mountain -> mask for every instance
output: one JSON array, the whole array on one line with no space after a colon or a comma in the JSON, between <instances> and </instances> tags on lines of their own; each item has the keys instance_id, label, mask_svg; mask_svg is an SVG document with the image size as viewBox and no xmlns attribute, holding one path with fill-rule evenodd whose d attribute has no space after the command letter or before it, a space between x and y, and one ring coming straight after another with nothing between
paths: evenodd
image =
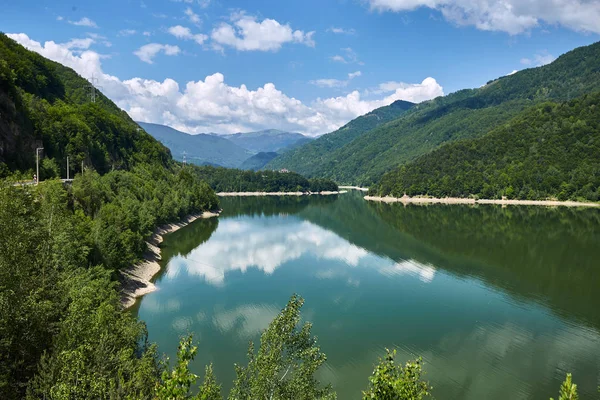
<instances>
[{"instance_id":1,"label":"mountain","mask_svg":"<svg viewBox=\"0 0 600 400\"><path fill-rule=\"evenodd\" d=\"M127 169L137 163L156 163L165 166L171 161L169 150L137 127L128 115L98 91L95 103L90 102L89 83L72 70L26 49L5 35L0 33L0 177L10 171L34 169L36 148L44 147L40 153L43 157L42 173L48 177L65 174L65 157L70 156L71 166L83 163L101 173L116 169Z\"/></svg>"},{"instance_id":2,"label":"mountain","mask_svg":"<svg viewBox=\"0 0 600 400\"><path fill-rule=\"evenodd\" d=\"M523 71L491 81L481 88L464 90L417 105L399 118L369 131L349 143L322 156L307 155L304 163L315 165L308 175L331 178L341 184L347 183L369 185L377 181L385 172L434 150L444 143L460 139L480 137L505 123L528 107L547 101L565 101L600 89L600 42L567 53L548 65ZM293 164L286 167L306 173L305 169L295 169ZM281 165L277 158L271 165Z\"/></svg>"},{"instance_id":3,"label":"mountain","mask_svg":"<svg viewBox=\"0 0 600 400\"><path fill-rule=\"evenodd\" d=\"M237 145L254 153L265 152L278 152L290 146L294 145L301 140L309 140L311 139L299 133L293 133L272 129L254 132L240 133L220 136L229 140Z\"/></svg>"},{"instance_id":4,"label":"mountain","mask_svg":"<svg viewBox=\"0 0 600 400\"><path fill-rule=\"evenodd\" d=\"M143 129L170 149L176 159L183 160L183 152L186 152L186 158L191 162L198 165L216 165L231 168L236 168L243 162L253 154L245 149L220 136L211 134L201 134L193 135L185 133L163 125L139 122L138 123Z\"/></svg>"},{"instance_id":5,"label":"mountain","mask_svg":"<svg viewBox=\"0 0 600 400\"><path fill-rule=\"evenodd\" d=\"M341 148L360 136L380 125L384 124L399 117L416 104L399 100L388 106L382 107L372 111L351 121L347 124L336 131L322 136L302 146L297 147L290 150L280 156L267 165L268 168L277 169L286 168L302 174L306 176L316 176L323 175L324 167L320 164L328 162L330 154L334 151Z\"/></svg>"},{"instance_id":6,"label":"mountain","mask_svg":"<svg viewBox=\"0 0 600 400\"><path fill-rule=\"evenodd\" d=\"M252 170L257 171L264 167L268 163L279 155L275 152L261 152L254 155L243 162L239 167L239 169L246 170Z\"/></svg>"},{"instance_id":7,"label":"mountain","mask_svg":"<svg viewBox=\"0 0 600 400\"><path fill-rule=\"evenodd\" d=\"M436 197L465 197L472 195L488 198L546 199L550 198L599 201L600 197L600 91L571 101L562 103L548 102L530 108L483 137L458 141L444 145L435 151L384 175L371 193L401 197L405 192L409 195L430 195Z\"/></svg>"}]
</instances>

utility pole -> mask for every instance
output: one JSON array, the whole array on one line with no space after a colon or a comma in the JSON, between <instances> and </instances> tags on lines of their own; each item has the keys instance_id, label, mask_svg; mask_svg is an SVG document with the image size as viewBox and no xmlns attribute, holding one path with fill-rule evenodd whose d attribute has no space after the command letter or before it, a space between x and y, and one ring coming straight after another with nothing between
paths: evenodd
<instances>
[{"instance_id":1,"label":"utility pole","mask_svg":"<svg viewBox=\"0 0 600 400\"><path fill-rule=\"evenodd\" d=\"M98 79L94 77L93 73L92 76L89 80L90 84L85 86L85 88L90 90L90 99L92 103L96 103L96 87L101 88L101 87L96 85L98 81Z\"/></svg>"},{"instance_id":2,"label":"utility pole","mask_svg":"<svg viewBox=\"0 0 600 400\"><path fill-rule=\"evenodd\" d=\"M84 162L82 159L81 166L81 172L83 176L84 168Z\"/></svg>"},{"instance_id":3,"label":"utility pole","mask_svg":"<svg viewBox=\"0 0 600 400\"><path fill-rule=\"evenodd\" d=\"M38 184L40 180L39 169L39 151L45 149L42 147L40 148L36 148L36 180L35 184L37 185Z\"/></svg>"},{"instance_id":4,"label":"utility pole","mask_svg":"<svg viewBox=\"0 0 600 400\"><path fill-rule=\"evenodd\" d=\"M67 167L66 167L67 169L66 170L67 180L69 180L69 156L67 156Z\"/></svg>"},{"instance_id":5,"label":"utility pole","mask_svg":"<svg viewBox=\"0 0 600 400\"><path fill-rule=\"evenodd\" d=\"M183 166L185 167L187 163L186 156L186 151L184 151L183 154Z\"/></svg>"}]
</instances>

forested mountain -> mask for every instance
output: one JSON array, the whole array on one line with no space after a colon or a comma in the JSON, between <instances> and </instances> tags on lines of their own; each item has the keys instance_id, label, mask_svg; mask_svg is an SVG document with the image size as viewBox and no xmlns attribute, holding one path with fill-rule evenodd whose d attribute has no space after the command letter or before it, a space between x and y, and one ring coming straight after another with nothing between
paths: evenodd
<instances>
[{"instance_id":1,"label":"forested mountain","mask_svg":"<svg viewBox=\"0 0 600 400\"><path fill-rule=\"evenodd\" d=\"M170 149L175 159L182 160L184 151L188 161L200 165L204 165L208 164L234 168L238 167L243 161L252 156L253 153L218 135L208 134L201 134L193 135L179 131L165 125L137 122L143 129Z\"/></svg>"},{"instance_id":2,"label":"forested mountain","mask_svg":"<svg viewBox=\"0 0 600 400\"><path fill-rule=\"evenodd\" d=\"M568 100L600 89L600 42L590 46L578 48L560 57L552 63L542 67L524 70L510 76L499 78L478 89L464 90L417 105L400 118L371 130L346 145L323 156L308 157L304 159L305 165L316 165L307 174L330 178L342 184L347 183L369 185L376 181L388 170L412 160L435 149L446 142L467 138L480 137L514 117L526 108L549 100L560 101ZM271 164L307 173L303 168L295 168L298 164L285 165L283 157L274 160Z\"/></svg>"},{"instance_id":3,"label":"forested mountain","mask_svg":"<svg viewBox=\"0 0 600 400\"><path fill-rule=\"evenodd\" d=\"M249 158L242 163L239 168L243 170L252 170L256 171L259 170L272 160L278 156L278 153L274 152L260 152Z\"/></svg>"},{"instance_id":4,"label":"forested mountain","mask_svg":"<svg viewBox=\"0 0 600 400\"><path fill-rule=\"evenodd\" d=\"M273 129L254 132L240 133L220 136L227 139L239 146L255 153L264 152L276 152L285 151L286 148L296 145L296 143L300 141L304 142L311 139L299 133L292 133Z\"/></svg>"},{"instance_id":5,"label":"forested mountain","mask_svg":"<svg viewBox=\"0 0 600 400\"><path fill-rule=\"evenodd\" d=\"M325 170L324 165L328 163L331 153L341 148L355 139L378 126L397 118L413 107L415 104L405 101L397 101L388 106L382 107L372 111L351 121L347 124L336 131L322 136L313 141L301 146L288 151L275 159L267 165L267 169L277 169L286 168L302 174L306 176L319 176L324 175Z\"/></svg>"},{"instance_id":6,"label":"forested mountain","mask_svg":"<svg viewBox=\"0 0 600 400\"><path fill-rule=\"evenodd\" d=\"M428 195L436 197L465 197L472 195L488 198L546 199L550 198L599 201L600 197L600 91L563 103L547 102L530 108L483 137L475 139L467 139L447 144L435 151L384 175L378 185L372 188L372 194L399 196Z\"/></svg>"},{"instance_id":7,"label":"forested mountain","mask_svg":"<svg viewBox=\"0 0 600 400\"><path fill-rule=\"evenodd\" d=\"M64 175L66 155L70 157L71 165L80 165L82 161L87 165L102 173L115 169L126 169L136 163L144 162L165 165L170 162L170 153L165 147L144 132L121 110L98 91L95 104L89 101L89 82L79 76L72 70L27 50L5 35L0 33L0 177L10 171L30 169L35 165L35 152L37 147L45 147L42 154L45 158L41 176Z\"/></svg>"}]
</instances>

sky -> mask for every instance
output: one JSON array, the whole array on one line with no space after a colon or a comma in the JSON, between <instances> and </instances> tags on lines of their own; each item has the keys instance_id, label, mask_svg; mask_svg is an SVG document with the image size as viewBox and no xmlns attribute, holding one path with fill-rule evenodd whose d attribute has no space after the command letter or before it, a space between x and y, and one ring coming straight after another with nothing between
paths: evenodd
<instances>
[{"instance_id":1,"label":"sky","mask_svg":"<svg viewBox=\"0 0 600 400\"><path fill-rule=\"evenodd\" d=\"M95 85L135 120L164 124L189 133L234 133L273 128L315 136L333 131L356 117L397 100L421 102L462 89L480 87L488 81L523 69L545 65L567 51L600 40L600 0L105 0L101 1L59 0L0 0L0 30L28 48L72 68L86 79L96 78Z\"/></svg>"}]
</instances>

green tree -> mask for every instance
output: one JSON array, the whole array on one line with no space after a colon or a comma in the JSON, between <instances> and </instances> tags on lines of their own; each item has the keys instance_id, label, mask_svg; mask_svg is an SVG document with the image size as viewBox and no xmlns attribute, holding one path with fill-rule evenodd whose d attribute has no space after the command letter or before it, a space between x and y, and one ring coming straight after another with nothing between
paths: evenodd
<instances>
[{"instance_id":1,"label":"green tree","mask_svg":"<svg viewBox=\"0 0 600 400\"><path fill-rule=\"evenodd\" d=\"M314 376L319 367L326 361L326 357L317 345L316 338L311 336L311 324L307 322L299 328L300 310L304 302L301 297L293 294L287 305L273 321L262 335L258 351L255 355L253 343L249 345L247 367L236 365L236 378L228 400L279 399L295 399L302 400L325 399L335 399L336 397L330 386L320 387L319 383Z\"/></svg>"},{"instance_id":2,"label":"green tree","mask_svg":"<svg viewBox=\"0 0 600 400\"><path fill-rule=\"evenodd\" d=\"M565 380L561 386L558 400L578 400L579 397L577 391L577 385L572 383L572 374L568 373ZM549 400L553 400L552 398Z\"/></svg>"},{"instance_id":3,"label":"green tree","mask_svg":"<svg viewBox=\"0 0 600 400\"><path fill-rule=\"evenodd\" d=\"M430 395L431 388L427 382L422 380L422 358L407 362L405 366L395 364L396 351L391 351L387 350L387 355L379 363L375 368L369 380L370 381L368 390L363 393L363 400L420 400Z\"/></svg>"}]
</instances>

